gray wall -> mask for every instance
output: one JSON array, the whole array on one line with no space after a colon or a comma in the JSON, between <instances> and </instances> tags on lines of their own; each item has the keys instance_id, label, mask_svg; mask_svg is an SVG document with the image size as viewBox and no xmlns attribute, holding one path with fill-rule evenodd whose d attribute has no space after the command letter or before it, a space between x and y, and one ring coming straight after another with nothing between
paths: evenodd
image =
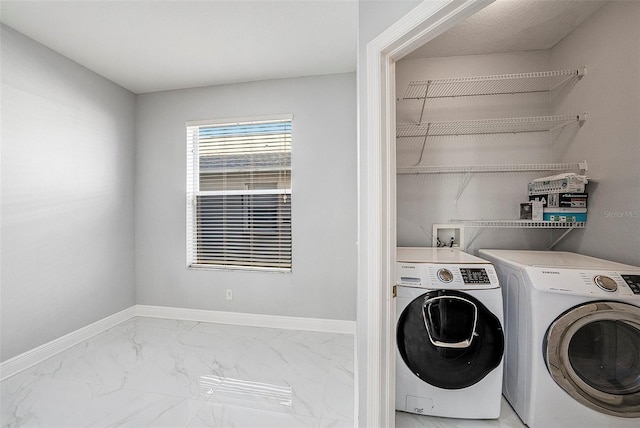
<instances>
[{"instance_id":1,"label":"gray wall","mask_svg":"<svg viewBox=\"0 0 640 428\"><path fill-rule=\"evenodd\" d=\"M1 250L1 359L5 360L134 305L133 222L133 173L135 95L7 27L1 26L2 57Z\"/></svg>"},{"instance_id":2,"label":"gray wall","mask_svg":"<svg viewBox=\"0 0 640 428\"><path fill-rule=\"evenodd\" d=\"M136 204L136 288L138 304L311 318L355 320L356 314L356 96L355 73L276 80L154 93L137 96ZM186 268L186 140L185 121L247 117L283 113L293 113L292 144L292 229L293 261L292 274L221 270L194 270ZM233 289L233 300L225 300L225 289Z\"/></svg>"},{"instance_id":3,"label":"gray wall","mask_svg":"<svg viewBox=\"0 0 640 428\"><path fill-rule=\"evenodd\" d=\"M616 1L606 5L554 48L551 57L552 67L564 67L569 64L588 65L588 73L577 88L556 103L555 110L558 114L579 108L588 112L588 118L574 141L562 141L554 145L554 156L561 162L568 158L589 160L590 189L587 228L573 232L558 248L640 266L640 45L640 2Z\"/></svg>"}]
</instances>

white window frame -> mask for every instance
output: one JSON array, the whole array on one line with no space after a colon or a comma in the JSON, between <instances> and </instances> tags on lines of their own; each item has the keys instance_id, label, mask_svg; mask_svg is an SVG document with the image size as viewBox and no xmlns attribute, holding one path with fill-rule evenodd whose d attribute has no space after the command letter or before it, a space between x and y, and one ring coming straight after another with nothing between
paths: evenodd
<instances>
[{"instance_id":1,"label":"white window frame","mask_svg":"<svg viewBox=\"0 0 640 428\"><path fill-rule=\"evenodd\" d=\"M215 196L219 195L234 196L265 195L275 195L282 196L290 205L291 201L292 187L272 189L252 189L249 183L245 184L245 190L230 190L200 191L200 161L198 139L199 127L220 126L249 125L263 123L289 122L293 128L293 115L289 114L258 116L241 118L189 121L185 123L187 135L187 156L186 223L187 269L226 270L251 270L269 272L290 273L292 269L293 254L292 245L292 238L290 234L288 243L291 254L289 266L285 267L279 266L259 266L251 264L244 265L238 264L229 264L199 263L197 244L197 230L198 226L197 213L197 201L199 196ZM242 206L243 215L248 224L250 207ZM293 132L291 130L291 140Z\"/></svg>"}]
</instances>

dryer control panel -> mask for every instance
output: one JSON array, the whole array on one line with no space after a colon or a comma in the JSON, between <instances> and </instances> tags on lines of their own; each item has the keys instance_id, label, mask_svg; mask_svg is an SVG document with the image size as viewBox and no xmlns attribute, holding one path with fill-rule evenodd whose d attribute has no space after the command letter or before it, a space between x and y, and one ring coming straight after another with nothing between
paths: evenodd
<instances>
[{"instance_id":1,"label":"dryer control panel","mask_svg":"<svg viewBox=\"0 0 640 428\"><path fill-rule=\"evenodd\" d=\"M433 289L455 289L459 290L470 289L482 289L499 288L498 278L494 267L490 264L441 264L406 262L398 262L396 266L396 285L414 287Z\"/></svg>"},{"instance_id":2,"label":"dryer control panel","mask_svg":"<svg viewBox=\"0 0 640 428\"><path fill-rule=\"evenodd\" d=\"M637 295L640 295L640 274L636 275L622 274L621 276L622 278L627 284L633 293Z\"/></svg>"},{"instance_id":3,"label":"dryer control panel","mask_svg":"<svg viewBox=\"0 0 640 428\"><path fill-rule=\"evenodd\" d=\"M527 271L531 280L531 285L535 288L550 292L586 296L591 298L596 297L607 299L614 297L628 297L640 299L640 271L629 271L625 272L605 270L582 270L567 268L552 268L526 267Z\"/></svg>"}]
</instances>

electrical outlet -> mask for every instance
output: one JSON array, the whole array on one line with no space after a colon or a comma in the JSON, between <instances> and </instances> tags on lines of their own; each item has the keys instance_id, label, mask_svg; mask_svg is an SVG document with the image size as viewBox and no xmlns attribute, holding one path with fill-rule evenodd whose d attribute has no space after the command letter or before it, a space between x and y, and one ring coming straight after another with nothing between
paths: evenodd
<instances>
[{"instance_id":1,"label":"electrical outlet","mask_svg":"<svg viewBox=\"0 0 640 428\"><path fill-rule=\"evenodd\" d=\"M230 289L226 289L226 299L228 300L232 300L233 296L232 294L232 290Z\"/></svg>"}]
</instances>

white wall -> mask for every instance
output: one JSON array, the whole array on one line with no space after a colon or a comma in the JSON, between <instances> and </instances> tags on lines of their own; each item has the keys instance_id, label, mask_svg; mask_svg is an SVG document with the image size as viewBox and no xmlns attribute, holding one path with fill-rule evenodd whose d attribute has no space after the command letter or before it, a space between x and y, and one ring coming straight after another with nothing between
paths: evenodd
<instances>
[{"instance_id":1,"label":"white wall","mask_svg":"<svg viewBox=\"0 0 640 428\"><path fill-rule=\"evenodd\" d=\"M133 174L135 96L129 92L26 37L3 25L1 29L2 74L1 235L1 360L5 360L133 305L134 301L133 228Z\"/></svg>"},{"instance_id":2,"label":"white wall","mask_svg":"<svg viewBox=\"0 0 640 428\"><path fill-rule=\"evenodd\" d=\"M398 246L431 246L431 232L433 223L449 223L455 220L518 219L520 203L528 200L527 183L537 177L552 175L554 172L475 173L457 201L458 188L465 178L465 174L427 174L399 175L397 181ZM518 133L428 137L420 165L439 166L544 163L554 162L552 148L557 136L548 132ZM402 98L410 81L540 71L549 71L549 54L546 50L514 53L475 55L399 60L396 65L397 98ZM534 93L436 99L427 100L422 122L505 118L545 115L551 114L550 94L546 93ZM479 248L505 248L538 249L545 248L553 242L551 230L517 229L486 229L466 251L473 252ZM424 142L424 137L397 138L397 162L399 166L414 166L419 161ZM399 100L397 104L397 123L414 123L419 122L422 100ZM479 229L467 228L465 232L468 241ZM573 129L567 133L574 135Z\"/></svg>"},{"instance_id":3,"label":"white wall","mask_svg":"<svg viewBox=\"0 0 640 428\"><path fill-rule=\"evenodd\" d=\"M356 320L356 98L355 73L276 80L138 95L137 106L136 206L136 300L140 304L323 319ZM185 217L186 185L186 140L185 121L257 116L292 112L292 229L293 261L292 274L214 270L194 270L186 268L186 232ZM233 300L225 300L225 289L233 289Z\"/></svg>"},{"instance_id":4,"label":"white wall","mask_svg":"<svg viewBox=\"0 0 640 428\"><path fill-rule=\"evenodd\" d=\"M424 117L439 120L522 116L542 114L577 114L587 111L587 121L580 126L568 127L558 134L534 133L455 137L429 137L422 164L433 165L500 163L575 162L586 159L589 163L588 175L591 179L587 227L572 232L556 249L572 251L640 266L640 123L640 2L612 1L550 50L530 52L405 60L397 63L398 97L402 96L409 81L440 78L589 67L586 76L544 96L528 94L427 101ZM431 245L431 224L456 219L518 218L518 204L526 200L526 183L533 178L554 173L475 174L457 204L454 199L463 174L429 175L406 175L398 177L398 245ZM495 248L544 249L564 231L486 229L472 245L471 253L482 247ZM398 139L397 154L399 165L412 165L418 160L423 139ZM417 122L421 101L398 101L398 122Z\"/></svg>"},{"instance_id":5,"label":"white wall","mask_svg":"<svg viewBox=\"0 0 640 428\"><path fill-rule=\"evenodd\" d=\"M586 229L573 232L559 248L640 266L640 2L616 1L606 5L550 51L552 67L588 66L588 73L576 88L555 103L555 111L559 114L580 108L588 112L588 118L574 141L562 141L554 146L555 157L561 161L578 158L590 161L588 175L591 179L589 194L588 220Z\"/></svg>"}]
</instances>

